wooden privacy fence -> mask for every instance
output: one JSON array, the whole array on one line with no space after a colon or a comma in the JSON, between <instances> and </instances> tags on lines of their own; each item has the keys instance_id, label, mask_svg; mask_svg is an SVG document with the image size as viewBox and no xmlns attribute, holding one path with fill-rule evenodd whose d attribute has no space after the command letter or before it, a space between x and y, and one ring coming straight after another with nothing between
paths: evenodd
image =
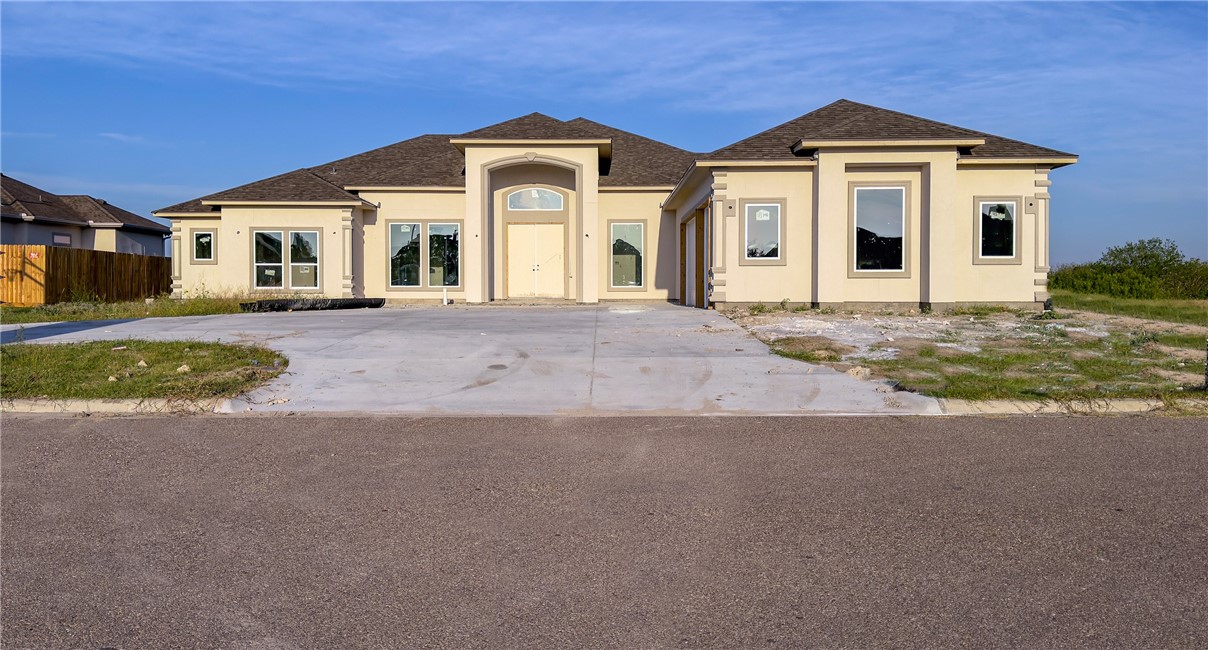
<instances>
[{"instance_id":1,"label":"wooden privacy fence","mask_svg":"<svg viewBox=\"0 0 1208 650\"><path fill-rule=\"evenodd\" d=\"M29 245L0 245L0 303L13 306L32 306L75 300L98 300L110 302L141 299L165 294L171 291L171 258L51 246Z\"/></svg>"}]
</instances>

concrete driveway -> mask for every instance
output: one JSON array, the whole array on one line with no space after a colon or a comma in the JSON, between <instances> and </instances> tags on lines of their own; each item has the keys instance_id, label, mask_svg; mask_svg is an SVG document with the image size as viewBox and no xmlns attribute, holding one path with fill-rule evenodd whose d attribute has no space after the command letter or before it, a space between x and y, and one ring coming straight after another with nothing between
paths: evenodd
<instances>
[{"instance_id":1,"label":"concrete driveway","mask_svg":"<svg viewBox=\"0 0 1208 650\"><path fill-rule=\"evenodd\" d=\"M887 413L892 414L940 413L937 401L852 378L833 370L776 357L762 343L716 312L665 305L614 304L610 305L540 307L466 306L390 308L370 310L251 314L36 325L3 325L3 341L58 342L128 338L259 343L285 353L290 359L289 372L275 382L226 405L231 412L361 412L482 415L721 414Z\"/></svg>"}]
</instances>

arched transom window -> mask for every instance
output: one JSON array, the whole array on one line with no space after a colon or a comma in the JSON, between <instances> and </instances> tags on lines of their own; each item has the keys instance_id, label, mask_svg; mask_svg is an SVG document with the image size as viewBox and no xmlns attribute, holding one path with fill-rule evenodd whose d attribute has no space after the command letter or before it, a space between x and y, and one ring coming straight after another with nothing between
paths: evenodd
<instances>
[{"instance_id":1,"label":"arched transom window","mask_svg":"<svg viewBox=\"0 0 1208 650\"><path fill-rule=\"evenodd\" d=\"M563 196L559 193L543 188L527 188L511 192L507 198L507 206L509 210L524 210L559 211L563 209Z\"/></svg>"}]
</instances>

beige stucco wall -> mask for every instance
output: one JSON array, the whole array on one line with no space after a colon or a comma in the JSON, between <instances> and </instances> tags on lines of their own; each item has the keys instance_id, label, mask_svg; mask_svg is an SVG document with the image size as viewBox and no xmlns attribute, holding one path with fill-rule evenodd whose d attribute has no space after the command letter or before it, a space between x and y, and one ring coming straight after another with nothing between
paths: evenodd
<instances>
[{"instance_id":1,"label":"beige stucco wall","mask_svg":"<svg viewBox=\"0 0 1208 650\"><path fill-rule=\"evenodd\" d=\"M447 289L449 298L457 302L465 301L465 278L475 272L478 266L475 260L466 255L465 197L463 192L405 191L363 191L359 195L368 202L381 205L375 210L371 209L363 211L354 236L354 258L356 262L358 295L386 298L390 300L438 300L444 297L444 288L419 287L415 288L389 287L389 222L421 222L458 223L462 225L460 287ZM421 243L422 255L427 256L427 241Z\"/></svg>"},{"instance_id":2,"label":"beige stucco wall","mask_svg":"<svg viewBox=\"0 0 1208 650\"><path fill-rule=\"evenodd\" d=\"M677 220L689 218L698 204L712 193L713 221L718 227L711 243L714 301L742 303L781 301L821 304L1027 302L1042 299L1048 263L1048 167L1033 165L957 165L956 151L941 147L852 148L822 150L814 168L736 167L714 169L713 174L680 191L685 198L677 201ZM851 270L855 238L851 215L852 183L908 187L907 272L904 277L876 277ZM975 264L978 213L974 202L977 197L1017 197L1019 263ZM752 266L741 263L745 245L742 226L744 202L784 200L783 265Z\"/></svg>"},{"instance_id":3,"label":"beige stucco wall","mask_svg":"<svg viewBox=\"0 0 1208 650\"><path fill-rule=\"evenodd\" d=\"M714 300L723 295L725 301L758 302L778 302L787 298L790 302L809 302L811 293L813 171L809 168L772 168L768 169L730 169L714 178L724 178L724 183L714 183L721 188L714 192L714 217L712 222L716 228L713 244ZM744 202L759 202L763 201L782 203L780 255L783 265L748 264L745 259L746 243L743 236Z\"/></svg>"},{"instance_id":4,"label":"beige stucco wall","mask_svg":"<svg viewBox=\"0 0 1208 650\"><path fill-rule=\"evenodd\" d=\"M179 286L178 294L188 297L209 293L322 295L329 297L343 296L343 271L344 249L343 216L352 209L335 206L298 207L276 206L223 206L221 218L173 218L173 274L180 278L173 284ZM310 230L319 232L319 290L253 289L252 248L252 230ZM217 229L216 264L193 263L191 253L192 231L198 229Z\"/></svg>"},{"instance_id":5,"label":"beige stucco wall","mask_svg":"<svg viewBox=\"0 0 1208 650\"><path fill-rule=\"evenodd\" d=\"M666 194L666 190L647 192L601 192L599 198L600 205L598 230L602 235L599 241L598 288L600 300L667 300L676 296L678 280L676 233L678 227L672 214L664 215L660 205ZM612 246L610 222L644 223L643 278L644 287L640 288L613 288L611 284Z\"/></svg>"},{"instance_id":6,"label":"beige stucco wall","mask_svg":"<svg viewBox=\"0 0 1208 650\"><path fill-rule=\"evenodd\" d=\"M465 147L466 170L465 205L466 222L464 246L466 260L487 260L486 251L497 232L491 220L494 211L491 204L494 199L490 177L492 172L516 165L547 164L570 169L576 174L575 203L568 243L571 256L568 260L570 297L580 302L593 303L599 299L599 246L592 243L601 240L599 225L598 171L599 149L593 145L568 144L564 145L536 144L515 145L473 144ZM466 299L471 302L483 302L502 297L496 294L496 279L501 271L492 264L480 264L480 273L466 272Z\"/></svg>"}]
</instances>

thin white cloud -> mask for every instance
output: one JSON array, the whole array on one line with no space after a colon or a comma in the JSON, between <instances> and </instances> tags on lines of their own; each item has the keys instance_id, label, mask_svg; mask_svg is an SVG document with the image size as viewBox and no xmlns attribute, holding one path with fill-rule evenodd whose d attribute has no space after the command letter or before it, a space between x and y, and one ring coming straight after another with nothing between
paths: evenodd
<instances>
[{"instance_id":1,"label":"thin white cloud","mask_svg":"<svg viewBox=\"0 0 1208 650\"><path fill-rule=\"evenodd\" d=\"M132 144L141 145L150 143L144 136L138 135L133 135L114 132L104 132L96 134L100 137L126 144Z\"/></svg>"}]
</instances>

